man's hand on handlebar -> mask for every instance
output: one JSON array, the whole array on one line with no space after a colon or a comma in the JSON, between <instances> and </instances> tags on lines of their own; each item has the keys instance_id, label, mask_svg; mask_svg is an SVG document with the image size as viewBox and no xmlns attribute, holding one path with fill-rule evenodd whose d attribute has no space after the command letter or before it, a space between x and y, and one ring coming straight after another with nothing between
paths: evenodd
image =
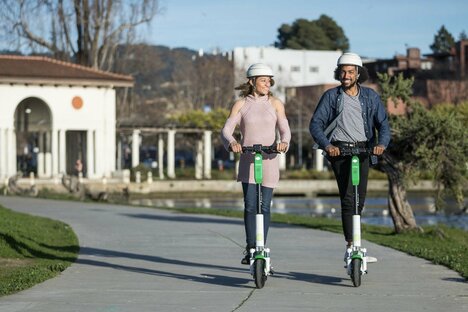
<instances>
[{"instance_id":1,"label":"man's hand on handlebar","mask_svg":"<svg viewBox=\"0 0 468 312\"><path fill-rule=\"evenodd\" d=\"M386 148L382 145L376 145L373 149L373 154L378 156L382 155L385 149Z\"/></svg>"},{"instance_id":2,"label":"man's hand on handlebar","mask_svg":"<svg viewBox=\"0 0 468 312\"><path fill-rule=\"evenodd\" d=\"M334 157L338 156L340 155L340 151L339 147L329 144L325 149L325 150L329 156Z\"/></svg>"}]
</instances>

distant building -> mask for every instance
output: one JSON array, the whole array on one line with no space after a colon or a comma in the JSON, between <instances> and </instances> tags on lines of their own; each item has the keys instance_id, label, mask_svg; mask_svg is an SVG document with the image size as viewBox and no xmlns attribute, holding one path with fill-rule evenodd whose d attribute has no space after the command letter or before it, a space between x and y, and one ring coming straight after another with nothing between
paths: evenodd
<instances>
[{"instance_id":1,"label":"distant building","mask_svg":"<svg viewBox=\"0 0 468 312\"><path fill-rule=\"evenodd\" d=\"M413 94L415 98L428 107L431 107L440 103L452 103L456 104L468 100L468 40L461 40L456 43L450 52L426 54L421 56L419 48L409 48L406 55L397 55L391 59L383 59L364 62L364 66L368 69L371 82L376 83L378 79L376 73L386 73L391 76L397 75L401 73L405 78L414 77Z\"/></svg>"},{"instance_id":2,"label":"distant building","mask_svg":"<svg viewBox=\"0 0 468 312\"><path fill-rule=\"evenodd\" d=\"M36 176L46 178L56 176L61 173L72 174L76 171L75 165L79 159L82 164L82 171L85 177L93 178L107 176L116 169L116 104L115 87L133 87L133 77L94 70L86 67L42 57L7 56L3 55L0 59L0 179L14 175L18 171L28 174L33 171Z\"/></svg>"},{"instance_id":3,"label":"distant building","mask_svg":"<svg viewBox=\"0 0 468 312\"><path fill-rule=\"evenodd\" d=\"M245 74L247 69L251 64L260 62L269 65L273 70L275 75L274 79L276 84L272 89L273 94L284 102L286 98L286 88L300 86L313 85L332 84L336 82L333 77L333 73L336 66L337 60L342 53L341 51L326 51L304 50L280 49L273 47L238 47L233 50L234 74L236 86L246 81Z\"/></svg>"},{"instance_id":4,"label":"distant building","mask_svg":"<svg viewBox=\"0 0 468 312\"><path fill-rule=\"evenodd\" d=\"M397 55L391 59L381 59L368 61L364 60L364 65L367 69L369 73L370 81L378 81L377 73L385 73L391 76L397 75L401 73L406 77L414 76L418 72L431 70L433 66L433 61L428 58L421 58L420 49L418 48L407 48L407 55Z\"/></svg>"}]
</instances>

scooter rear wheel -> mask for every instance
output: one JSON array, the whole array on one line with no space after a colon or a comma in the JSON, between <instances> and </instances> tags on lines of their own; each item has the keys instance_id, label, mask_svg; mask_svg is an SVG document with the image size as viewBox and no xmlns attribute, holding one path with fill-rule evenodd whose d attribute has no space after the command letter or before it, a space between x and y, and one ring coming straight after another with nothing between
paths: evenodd
<instances>
[{"instance_id":1,"label":"scooter rear wheel","mask_svg":"<svg viewBox=\"0 0 468 312\"><path fill-rule=\"evenodd\" d=\"M265 260L263 259L256 259L254 262L254 278L256 286L259 289L263 288L267 279L267 277L265 271Z\"/></svg>"},{"instance_id":2,"label":"scooter rear wheel","mask_svg":"<svg viewBox=\"0 0 468 312\"><path fill-rule=\"evenodd\" d=\"M361 264L362 260L358 258L354 258L356 259L352 259L351 264L351 279L355 287L359 287L361 284Z\"/></svg>"}]
</instances>

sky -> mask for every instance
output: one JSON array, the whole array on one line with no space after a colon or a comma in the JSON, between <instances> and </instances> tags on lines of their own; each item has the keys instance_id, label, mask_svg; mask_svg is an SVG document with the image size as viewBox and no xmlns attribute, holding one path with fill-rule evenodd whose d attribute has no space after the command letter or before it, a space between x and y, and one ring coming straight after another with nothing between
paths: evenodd
<instances>
[{"instance_id":1,"label":"sky","mask_svg":"<svg viewBox=\"0 0 468 312\"><path fill-rule=\"evenodd\" d=\"M350 43L350 51L357 53L364 57L391 58L397 54L405 54L408 47L419 47L422 54L431 53L430 46L434 40L434 36L443 24L457 41L462 30L468 33L468 0L359 0L355 1L333 0L266 0L262 1L248 0L159 0L159 13L148 27L141 28L141 40L149 44L168 46L172 48L183 47L210 52L214 49L229 51L236 47L261 46L271 46L277 40L278 28L283 24L291 24L298 18L317 20L322 13L334 19L337 24L342 27Z\"/></svg>"}]
</instances>

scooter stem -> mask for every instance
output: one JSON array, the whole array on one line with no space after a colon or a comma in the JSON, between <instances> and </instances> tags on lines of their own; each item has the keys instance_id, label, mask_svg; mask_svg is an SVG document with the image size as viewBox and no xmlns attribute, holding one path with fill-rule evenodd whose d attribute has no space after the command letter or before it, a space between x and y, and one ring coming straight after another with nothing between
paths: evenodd
<instances>
[{"instance_id":1,"label":"scooter stem","mask_svg":"<svg viewBox=\"0 0 468 312\"><path fill-rule=\"evenodd\" d=\"M260 250L264 248L264 221L263 214L257 214L256 217L256 245L257 249L261 249Z\"/></svg>"},{"instance_id":2,"label":"scooter stem","mask_svg":"<svg viewBox=\"0 0 468 312\"><path fill-rule=\"evenodd\" d=\"M356 247L361 247L361 226L360 215L353 215L352 222L353 220L353 246Z\"/></svg>"}]
</instances>

